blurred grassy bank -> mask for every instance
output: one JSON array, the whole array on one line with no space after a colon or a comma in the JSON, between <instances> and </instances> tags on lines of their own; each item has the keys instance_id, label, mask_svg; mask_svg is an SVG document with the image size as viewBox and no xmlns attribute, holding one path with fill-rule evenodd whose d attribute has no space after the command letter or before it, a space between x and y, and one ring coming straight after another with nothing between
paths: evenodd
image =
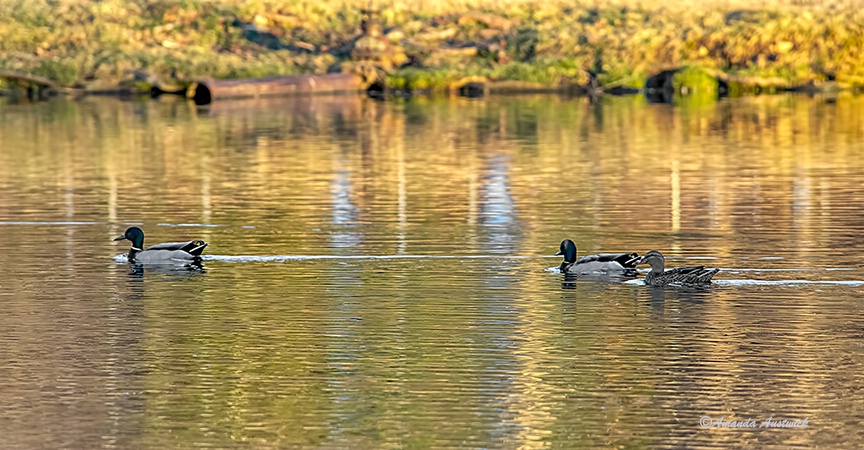
<instances>
[{"instance_id":1,"label":"blurred grassy bank","mask_svg":"<svg viewBox=\"0 0 864 450\"><path fill-rule=\"evenodd\" d=\"M353 56L377 61L388 70L388 84L401 89L445 90L461 80L522 81L534 86L644 87L650 76L669 69L684 67L706 69L711 75L742 83L741 93L751 86L823 86L860 89L864 84L864 18L858 1L707 0L695 6L672 0L567 1L487 0L396 0L371 2L383 34L370 36L361 56L357 53L363 9L370 6L369 0L106 0L98 2L75 0L0 0L0 69L44 76L61 85L96 88L148 82L143 72L164 80L227 79L335 71Z\"/></svg>"}]
</instances>

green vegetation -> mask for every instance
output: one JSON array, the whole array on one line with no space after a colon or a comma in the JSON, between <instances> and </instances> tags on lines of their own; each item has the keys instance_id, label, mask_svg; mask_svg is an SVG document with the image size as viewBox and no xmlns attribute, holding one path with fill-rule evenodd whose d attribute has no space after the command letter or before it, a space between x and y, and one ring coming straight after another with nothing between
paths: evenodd
<instances>
[{"instance_id":1,"label":"green vegetation","mask_svg":"<svg viewBox=\"0 0 864 450\"><path fill-rule=\"evenodd\" d=\"M671 0L601 2L597 0L570 1L478 0L413 2L396 0L372 3L384 34L377 38L400 51L388 65L387 81L393 88L446 91L468 76L493 81L518 81L541 86L591 85L643 88L648 77L667 69L689 67L677 76L679 86L704 91L706 74L729 79L729 92L737 94L829 82L843 89L864 87L864 11L849 2L834 1L760 2L755 10L748 2L727 0L686 7ZM79 0L10 0L0 3L0 69L48 77L63 86L98 87L137 83L143 72L170 83L210 77L220 79L328 72L350 59L367 0L106 0L99 2Z\"/></svg>"},{"instance_id":2,"label":"green vegetation","mask_svg":"<svg viewBox=\"0 0 864 450\"><path fill-rule=\"evenodd\" d=\"M717 96L718 92L718 83L716 78L700 68L696 67L686 67L672 75L672 84L674 91L683 95L703 96L704 97Z\"/></svg>"}]
</instances>

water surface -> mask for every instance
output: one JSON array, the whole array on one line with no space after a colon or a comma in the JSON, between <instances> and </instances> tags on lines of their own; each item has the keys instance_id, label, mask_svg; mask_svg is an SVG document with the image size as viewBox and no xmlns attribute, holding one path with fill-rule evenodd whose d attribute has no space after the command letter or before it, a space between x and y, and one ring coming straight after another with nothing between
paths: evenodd
<instances>
[{"instance_id":1,"label":"water surface","mask_svg":"<svg viewBox=\"0 0 864 450\"><path fill-rule=\"evenodd\" d=\"M17 448L435 448L726 447L732 446L843 447L864 440L862 285L864 173L864 99L774 96L723 101L712 107L652 105L639 98L583 99L532 96L478 100L417 100L401 103L334 97L219 103L203 110L181 101L125 102L112 99L0 105L0 357L0 426L5 444ZM556 271L558 242L574 238L581 253L661 250L669 266L707 265L723 269L708 289L655 289L636 281L566 280ZM200 238L210 242L202 269L136 268L114 259L126 246L110 241L132 223L144 228L149 243ZM808 420L807 428L702 428L703 417L730 420Z\"/></svg>"}]
</instances>

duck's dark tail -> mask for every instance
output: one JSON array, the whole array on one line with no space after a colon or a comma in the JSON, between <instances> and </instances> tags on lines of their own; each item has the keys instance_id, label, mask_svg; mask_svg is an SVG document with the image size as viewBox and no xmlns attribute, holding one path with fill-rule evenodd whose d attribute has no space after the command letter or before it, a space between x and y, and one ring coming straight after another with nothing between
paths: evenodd
<instances>
[{"instance_id":1,"label":"duck's dark tail","mask_svg":"<svg viewBox=\"0 0 864 450\"><path fill-rule=\"evenodd\" d=\"M714 268L710 269L705 269L697 275L696 280L699 283L706 283L706 284L710 283L713 276L717 274L721 270L718 268Z\"/></svg>"},{"instance_id":2,"label":"duck's dark tail","mask_svg":"<svg viewBox=\"0 0 864 450\"><path fill-rule=\"evenodd\" d=\"M637 260L639 259L639 255L634 252L632 253L622 254L615 260L625 268L631 268L635 270Z\"/></svg>"},{"instance_id":3,"label":"duck's dark tail","mask_svg":"<svg viewBox=\"0 0 864 450\"><path fill-rule=\"evenodd\" d=\"M202 252L206 248L208 244L201 240L192 241L192 248L188 249L187 252L192 255L197 256L201 256Z\"/></svg>"}]
</instances>

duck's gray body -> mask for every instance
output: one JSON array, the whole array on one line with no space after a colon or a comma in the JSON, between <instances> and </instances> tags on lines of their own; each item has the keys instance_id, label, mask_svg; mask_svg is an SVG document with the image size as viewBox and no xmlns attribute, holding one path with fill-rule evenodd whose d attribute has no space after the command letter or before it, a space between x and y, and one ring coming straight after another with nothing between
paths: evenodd
<instances>
[{"instance_id":1,"label":"duck's gray body","mask_svg":"<svg viewBox=\"0 0 864 450\"><path fill-rule=\"evenodd\" d=\"M208 244L201 240L195 240L184 242L175 242L158 244L142 249L144 236L140 228L133 227L126 230L123 236L117 237L114 241L126 239L130 240L133 244L129 252L125 255L129 262L144 264L171 264L197 262L201 260L201 254Z\"/></svg>"},{"instance_id":2,"label":"duck's gray body","mask_svg":"<svg viewBox=\"0 0 864 450\"><path fill-rule=\"evenodd\" d=\"M146 264L163 263L200 261L202 253L207 244L199 240L186 242L168 243L157 244L142 250L131 248L127 256L129 260L138 263Z\"/></svg>"},{"instance_id":3,"label":"duck's gray body","mask_svg":"<svg viewBox=\"0 0 864 450\"><path fill-rule=\"evenodd\" d=\"M661 286L672 285L691 286L710 285L714 275L720 271L716 268L706 268L703 266L693 266L670 269L664 271L665 263L665 259L661 253L655 250L651 250L636 262L639 264L650 264L652 268L645 278L645 284L652 286Z\"/></svg>"},{"instance_id":4,"label":"duck's gray body","mask_svg":"<svg viewBox=\"0 0 864 450\"><path fill-rule=\"evenodd\" d=\"M555 255L564 255L564 260L559 268L562 273L581 275L603 275L636 276L636 267L635 262L638 258L637 253L606 253L584 256L577 259L576 247L574 242L566 238L560 245L560 251Z\"/></svg>"}]
</instances>

